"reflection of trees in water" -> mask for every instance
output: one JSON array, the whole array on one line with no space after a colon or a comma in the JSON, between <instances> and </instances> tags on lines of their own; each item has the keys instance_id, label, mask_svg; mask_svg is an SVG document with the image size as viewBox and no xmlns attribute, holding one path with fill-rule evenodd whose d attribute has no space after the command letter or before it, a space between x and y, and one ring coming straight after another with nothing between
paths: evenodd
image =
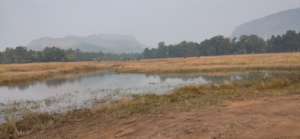
<instances>
[{"instance_id":1,"label":"reflection of trees in water","mask_svg":"<svg viewBox=\"0 0 300 139\"><path fill-rule=\"evenodd\" d=\"M158 75L160 79L161 82L164 82L168 79L179 79L185 81L187 81L193 79L199 79L197 78L201 77L201 75L193 74L160 74L162 75Z\"/></svg>"},{"instance_id":2,"label":"reflection of trees in water","mask_svg":"<svg viewBox=\"0 0 300 139\"><path fill-rule=\"evenodd\" d=\"M35 85L36 83L37 85L37 82L34 82L30 83L22 84L14 85L10 85L6 87L10 90L16 89L16 88L20 90L24 90L30 87L31 86Z\"/></svg>"},{"instance_id":3,"label":"reflection of trees in water","mask_svg":"<svg viewBox=\"0 0 300 139\"><path fill-rule=\"evenodd\" d=\"M246 80L251 81L264 79L270 77L274 76L273 75L273 72L260 71L258 72L249 72L245 74L246 73L242 74L244 73L239 74L240 79L242 80Z\"/></svg>"},{"instance_id":4,"label":"reflection of trees in water","mask_svg":"<svg viewBox=\"0 0 300 139\"><path fill-rule=\"evenodd\" d=\"M50 80L49 80L45 82L48 87L56 87L61 86L65 84L70 83L80 82L84 79L94 77L102 77L108 74L109 73L104 73L100 72L102 73L94 73L86 74L82 74L75 76L73 76L65 78L61 78Z\"/></svg>"},{"instance_id":5,"label":"reflection of trees in water","mask_svg":"<svg viewBox=\"0 0 300 139\"><path fill-rule=\"evenodd\" d=\"M45 82L46 86L51 88L52 87L56 88L57 87L67 83L73 83L78 81L78 82L82 79L80 78L72 78L70 79L61 79L49 80Z\"/></svg>"},{"instance_id":6,"label":"reflection of trees in water","mask_svg":"<svg viewBox=\"0 0 300 139\"><path fill-rule=\"evenodd\" d=\"M193 80L201 78L208 82L217 83L222 83L226 81L243 80L253 80L262 79L273 76L274 72L262 71L260 72L255 72L239 73L231 75L218 76L214 76L202 74L165 74L157 75L159 78L161 82L165 82L168 79L179 79L184 81Z\"/></svg>"},{"instance_id":7,"label":"reflection of trees in water","mask_svg":"<svg viewBox=\"0 0 300 139\"><path fill-rule=\"evenodd\" d=\"M168 79L179 79L184 81L195 80L201 78L206 81L211 82L218 82L230 79L230 77L228 76L212 76L201 74L167 74L169 75L165 74L167 75L159 75L160 80L161 82L165 82Z\"/></svg>"},{"instance_id":8,"label":"reflection of trees in water","mask_svg":"<svg viewBox=\"0 0 300 139\"><path fill-rule=\"evenodd\" d=\"M29 84L23 84L15 86L8 86L9 91L10 89L13 90L11 89L16 89L16 88L20 90L24 90L30 87L30 86L35 84L36 83L33 83Z\"/></svg>"},{"instance_id":9,"label":"reflection of trees in water","mask_svg":"<svg viewBox=\"0 0 300 139\"><path fill-rule=\"evenodd\" d=\"M226 81L243 80L253 80L264 79L269 77L283 75L287 75L287 73L278 72L270 71L260 71L258 72L254 72L238 73L233 75L217 76L212 76L199 73L177 74L148 74L150 75L145 74L141 74L141 75L145 75L146 78L154 77L155 78L159 78L161 82L164 82L169 79L179 79L185 81L194 80L202 78L204 80L208 82L217 83L222 83ZM106 75L112 75L116 74L119 75L123 75L118 73L102 72L97 72L99 73L79 74L75 76L73 75L68 75L58 78L45 81L38 81L24 84L14 85L8 86L8 89L16 89L23 90L27 89L32 86L42 83L44 83L49 87L56 87L61 86L65 84L70 83L80 82L84 79L93 77L100 78L101 78Z\"/></svg>"},{"instance_id":10,"label":"reflection of trees in water","mask_svg":"<svg viewBox=\"0 0 300 139\"><path fill-rule=\"evenodd\" d=\"M24 90L30 88L28 87L34 86L41 83L45 83L48 87L57 87L63 85L67 83L72 83L79 82L84 79L86 78L95 77L101 77L108 74L109 73L103 72L97 72L95 73L84 74L72 75L67 75L59 77L60 78L51 79L44 81L36 81L28 83L19 84L15 85L10 85L9 84L8 89L16 89L16 88L20 90Z\"/></svg>"}]
</instances>

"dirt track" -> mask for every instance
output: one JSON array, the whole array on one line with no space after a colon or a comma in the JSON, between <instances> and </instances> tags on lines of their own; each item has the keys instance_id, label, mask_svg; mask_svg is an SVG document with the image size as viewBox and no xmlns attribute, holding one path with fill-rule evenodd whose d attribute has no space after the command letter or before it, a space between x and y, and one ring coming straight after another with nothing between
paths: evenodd
<instances>
[{"instance_id":1,"label":"dirt track","mask_svg":"<svg viewBox=\"0 0 300 139\"><path fill-rule=\"evenodd\" d=\"M61 139L59 138L100 139L120 138L129 139L146 139L151 138L160 139L171 139L175 138L182 139L196 139L200 138L206 139L217 138L241 138L245 139L256 138L267 139L265 138L280 139L296 139L300 138L300 96L293 95L295 96L261 98L256 100L252 100L233 102L228 102L225 106L219 107L213 107L203 110L194 110L187 112L174 112L170 111L157 115L151 115L135 116L130 118L105 121L101 121L101 119L93 118L87 119L73 123L66 124L62 127L56 127L45 132L37 133L33 135L25 137L24 139L41 138L54 138Z\"/></svg>"}]
</instances>

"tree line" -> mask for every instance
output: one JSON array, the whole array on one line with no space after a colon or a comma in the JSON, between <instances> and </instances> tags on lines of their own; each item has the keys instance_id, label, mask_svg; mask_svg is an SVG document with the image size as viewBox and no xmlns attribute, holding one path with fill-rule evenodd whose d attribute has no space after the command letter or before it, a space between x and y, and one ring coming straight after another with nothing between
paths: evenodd
<instances>
[{"instance_id":1,"label":"tree line","mask_svg":"<svg viewBox=\"0 0 300 139\"><path fill-rule=\"evenodd\" d=\"M273 36L269 39L265 40L255 35L244 35L238 38L227 38L221 35L210 38L203 41L201 43L184 41L178 44L172 45L173 44L167 45L163 42L158 43L158 48L151 48L153 49L146 48L142 54L144 58L163 58L182 57L186 57L209 56L227 55L238 54L246 54L263 53L286 52L300 52L300 32L298 33L295 31L288 31L282 35Z\"/></svg>"},{"instance_id":2,"label":"tree line","mask_svg":"<svg viewBox=\"0 0 300 139\"><path fill-rule=\"evenodd\" d=\"M21 46L19 46L15 48L7 48L2 52L0 52L0 63L2 64L15 63L22 63L43 62L62 62L77 61L81 61L102 60L122 60L137 59L141 57L140 54L115 54L99 52L85 52L81 51L78 49L75 50L71 49L66 50L55 47L47 47L43 50L42 51L38 51L30 50L25 47Z\"/></svg>"},{"instance_id":3,"label":"tree line","mask_svg":"<svg viewBox=\"0 0 300 139\"><path fill-rule=\"evenodd\" d=\"M78 49L75 50L73 49L64 50L57 47L46 47L43 51L38 51L30 50L25 47L21 46L14 48L7 48L2 52L0 52L0 64L13 63L20 63L43 62L48 62L79 61L104 60L128 60L146 58L161 58L184 57L212 56L222 55L243 54L265 53L284 52L300 52L300 32L298 33L295 31L288 31L282 35L273 36L269 39L265 40L255 35L244 35L238 38L227 38L221 35L210 38L203 41L201 43L184 41L178 44L173 44L167 45L163 42L158 43L158 48L145 48L142 54L137 53L129 54L117 54L98 52L84 52Z\"/></svg>"}]
</instances>

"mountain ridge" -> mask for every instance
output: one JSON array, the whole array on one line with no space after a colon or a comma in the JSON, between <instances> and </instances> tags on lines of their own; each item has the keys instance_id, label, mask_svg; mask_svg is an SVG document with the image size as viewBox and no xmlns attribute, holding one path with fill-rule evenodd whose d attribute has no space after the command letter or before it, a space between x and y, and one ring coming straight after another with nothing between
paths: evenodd
<instances>
[{"instance_id":1,"label":"mountain ridge","mask_svg":"<svg viewBox=\"0 0 300 139\"><path fill-rule=\"evenodd\" d=\"M296 9L291 9L275 13L272 14L264 17L253 20L240 25L233 31L232 36L234 37L238 37L242 35L257 35L266 39L271 37L273 35L281 35L285 33L286 31L291 30L300 31L300 8L294 8Z\"/></svg>"},{"instance_id":2,"label":"mountain ridge","mask_svg":"<svg viewBox=\"0 0 300 139\"><path fill-rule=\"evenodd\" d=\"M45 48L45 47L52 46L58 47L64 49L79 49L83 51L92 52L96 52L100 51L110 53L130 53L141 52L145 47L145 45L141 43L134 37L129 35L107 34L94 34L96 35L80 36L71 36L71 35L63 37L44 37L33 40L29 43L28 43L27 47L34 50L41 50Z\"/></svg>"}]
</instances>

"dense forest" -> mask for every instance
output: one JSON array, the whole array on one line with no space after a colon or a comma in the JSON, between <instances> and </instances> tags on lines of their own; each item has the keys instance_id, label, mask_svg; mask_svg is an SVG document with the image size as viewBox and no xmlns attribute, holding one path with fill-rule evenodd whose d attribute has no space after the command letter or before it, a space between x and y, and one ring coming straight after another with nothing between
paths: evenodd
<instances>
[{"instance_id":1,"label":"dense forest","mask_svg":"<svg viewBox=\"0 0 300 139\"><path fill-rule=\"evenodd\" d=\"M265 40L255 35L245 35L238 38L228 38L221 36L216 36L209 39L205 40L200 43L192 42L188 42L184 41L178 44L172 45L167 45L163 42L158 43L158 48L154 48L150 49L146 48L143 53L143 58L158 58L179 57L183 57L206 56L228 55L237 54L244 54L263 53L286 52L296 52L300 51L300 33L293 31L288 31L282 35L273 36L269 39Z\"/></svg>"},{"instance_id":2,"label":"dense forest","mask_svg":"<svg viewBox=\"0 0 300 139\"><path fill-rule=\"evenodd\" d=\"M282 35L273 36L269 39L265 40L255 35L245 35L238 38L227 38L223 36L216 36L206 40L202 41L201 43L184 41L178 44L172 45L167 45L163 42L158 43L158 48L146 48L142 54L115 54L99 52L84 52L78 49L75 50L71 49L65 50L55 47L47 47L42 51L37 51L29 50L25 47L19 46L15 48L6 48L6 50L0 53L0 63L21 63L40 62L63 61L80 61L103 60L126 60L146 58L161 58L184 57L211 56L223 55L244 54L264 53L285 52L300 52L300 32L298 33L294 31L288 31Z\"/></svg>"},{"instance_id":3,"label":"dense forest","mask_svg":"<svg viewBox=\"0 0 300 139\"><path fill-rule=\"evenodd\" d=\"M71 49L65 50L55 47L47 47L42 51L37 51L29 50L25 47L21 46L19 46L15 48L6 48L5 52L0 52L0 62L1 64L12 63L21 63L42 62L50 62L57 61L55 62L72 61L81 61L102 60L121 60L136 59L141 57L140 54L134 54L136 53L128 54L116 54L97 52L83 52L78 49L75 50Z\"/></svg>"}]
</instances>

